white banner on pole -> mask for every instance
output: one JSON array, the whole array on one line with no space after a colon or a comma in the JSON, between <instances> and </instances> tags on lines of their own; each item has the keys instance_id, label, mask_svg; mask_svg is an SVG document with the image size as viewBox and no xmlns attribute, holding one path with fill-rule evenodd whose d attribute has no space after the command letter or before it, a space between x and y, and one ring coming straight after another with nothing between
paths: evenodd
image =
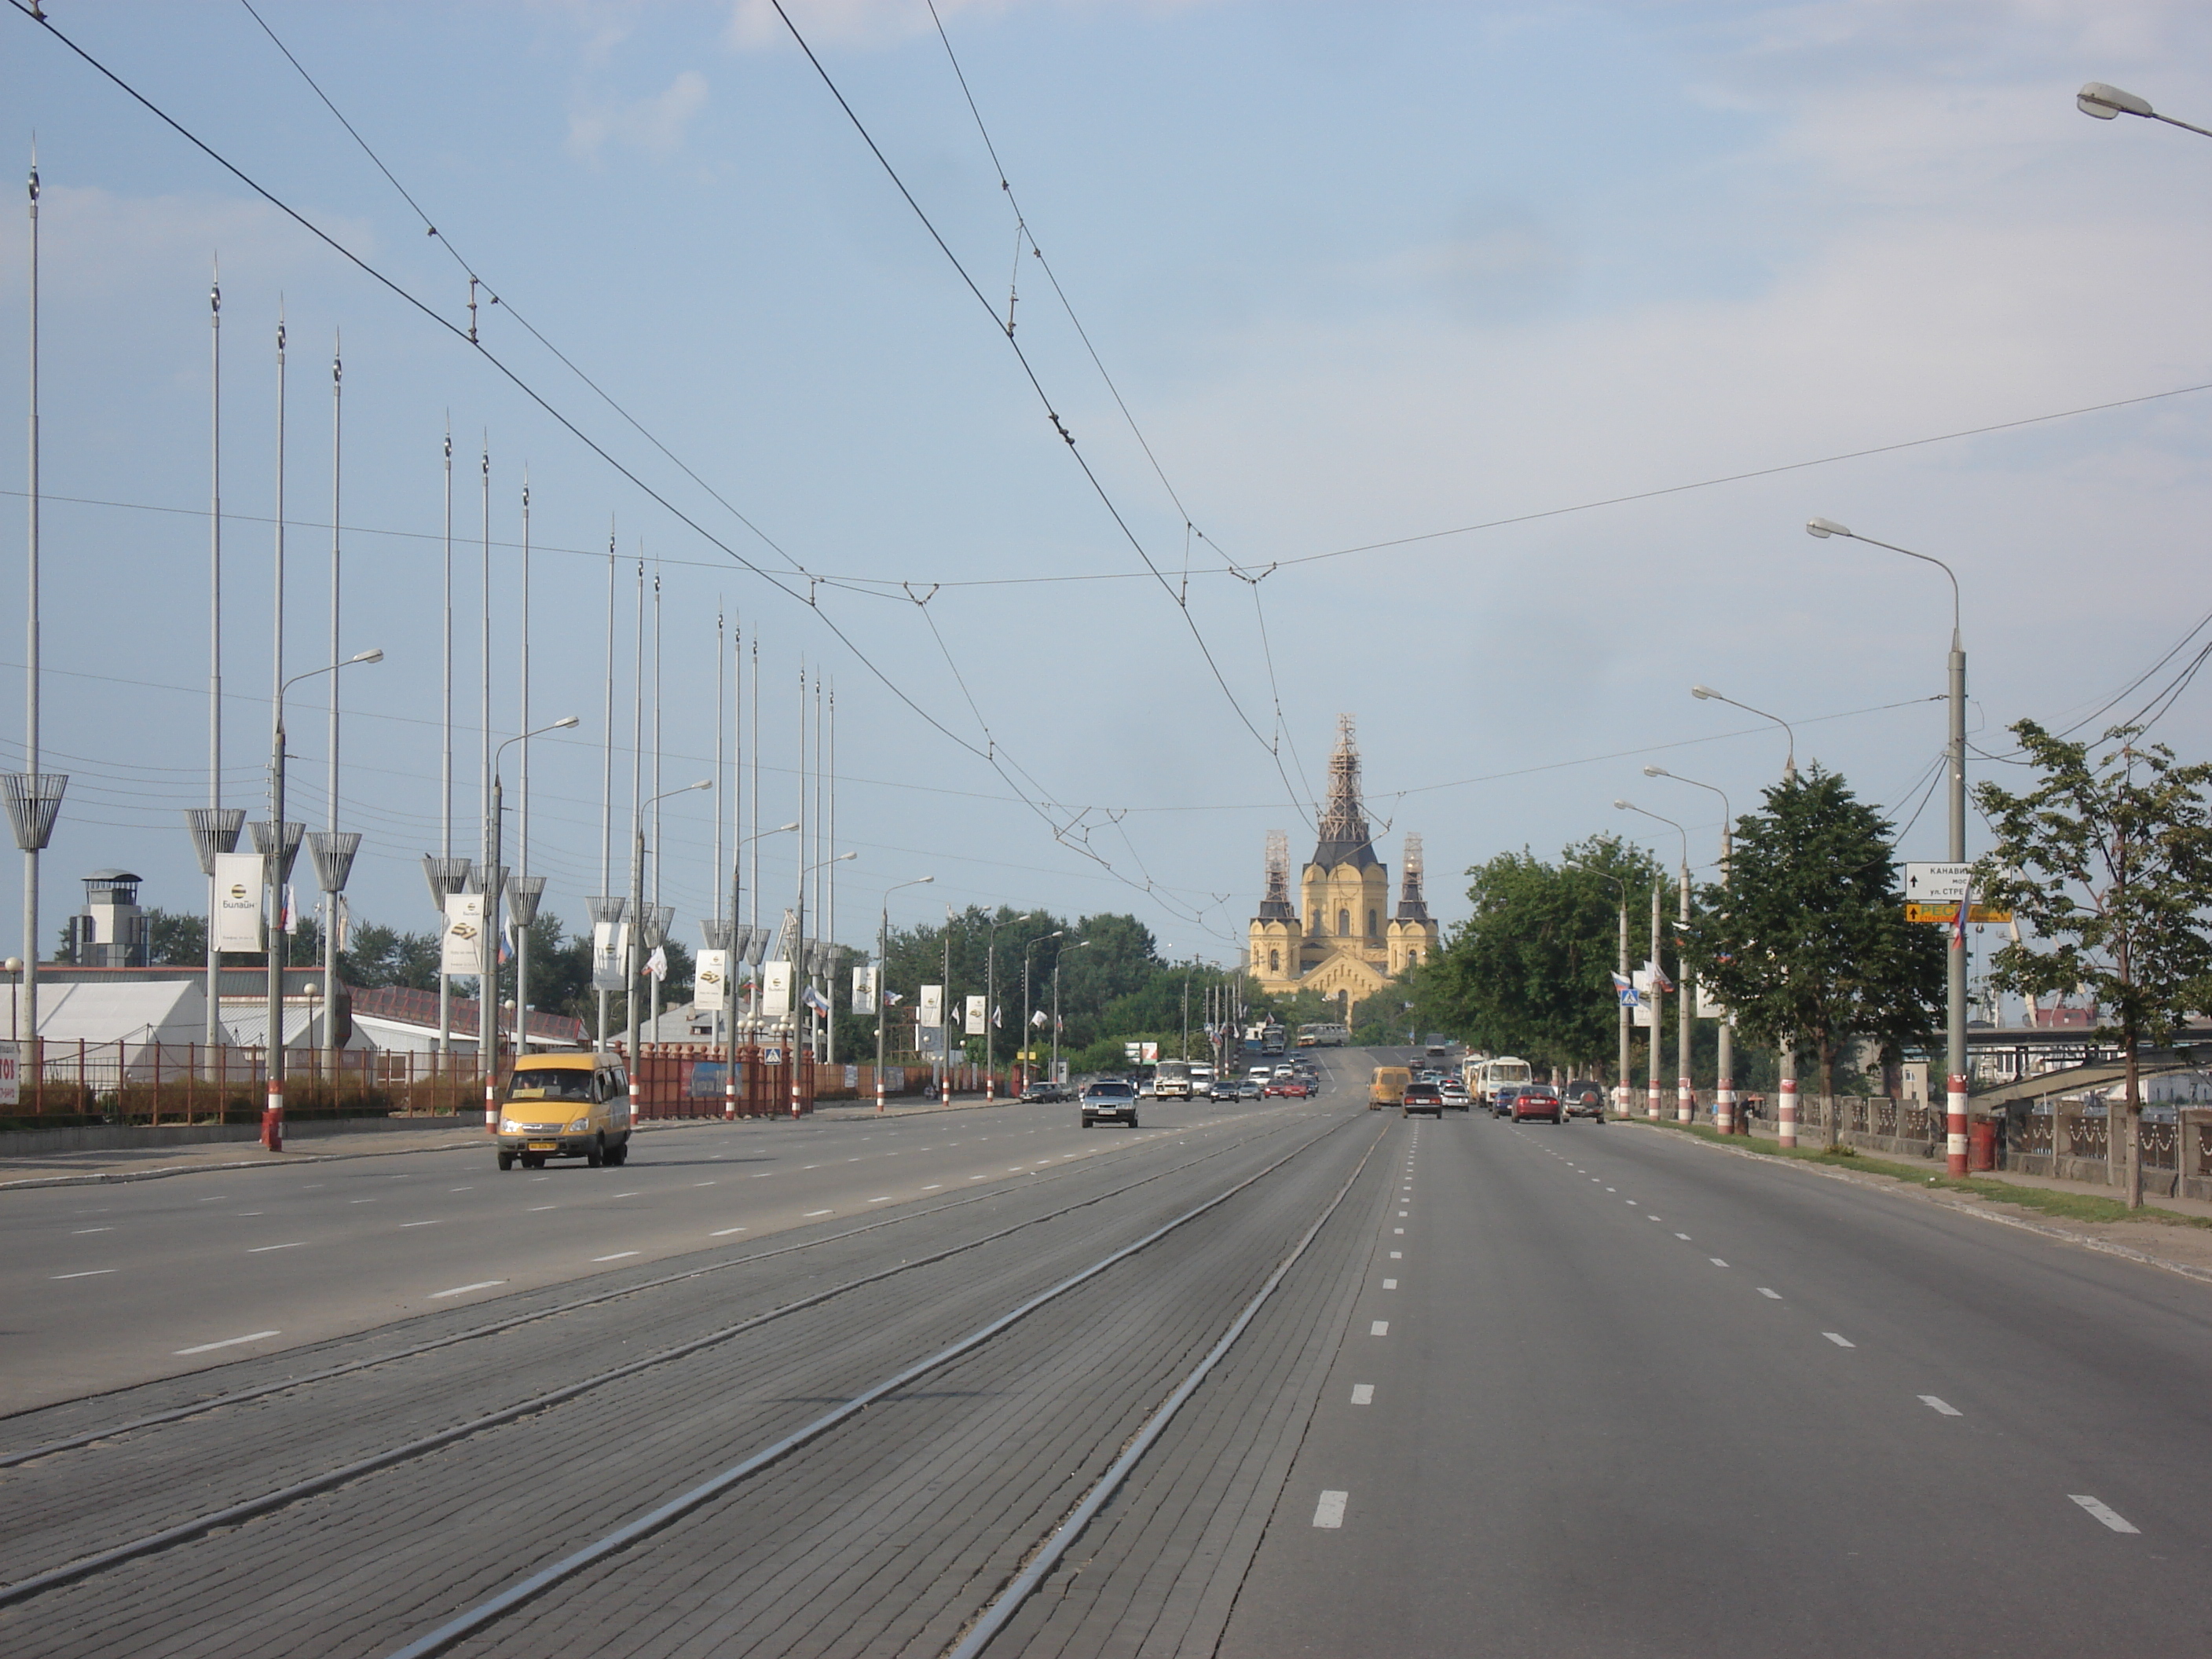
<instances>
[{"instance_id":1,"label":"white banner on pole","mask_svg":"<svg viewBox=\"0 0 2212 1659\"><path fill-rule=\"evenodd\" d=\"M727 953L726 950L702 949L695 959L694 1006L696 1010L721 1012L727 1006Z\"/></svg>"},{"instance_id":2,"label":"white banner on pole","mask_svg":"<svg viewBox=\"0 0 2212 1659\"><path fill-rule=\"evenodd\" d=\"M964 1034L972 1036L985 1035L988 1020L988 999L983 995L970 995L965 999L965 1014Z\"/></svg>"},{"instance_id":3,"label":"white banner on pole","mask_svg":"<svg viewBox=\"0 0 2212 1659\"><path fill-rule=\"evenodd\" d=\"M628 949L628 925L603 921L593 924L593 948L592 986L594 990L619 991L626 988L624 965Z\"/></svg>"},{"instance_id":4,"label":"white banner on pole","mask_svg":"<svg viewBox=\"0 0 2212 1659\"><path fill-rule=\"evenodd\" d=\"M264 858L257 854L217 854L215 860L216 947L218 951L260 952L265 948L263 930L263 893L266 866Z\"/></svg>"},{"instance_id":5,"label":"white banner on pole","mask_svg":"<svg viewBox=\"0 0 2212 1659\"><path fill-rule=\"evenodd\" d=\"M772 961L763 963L761 1014L764 1018L781 1019L789 1018L793 1012L793 963L788 961Z\"/></svg>"},{"instance_id":6,"label":"white banner on pole","mask_svg":"<svg viewBox=\"0 0 2212 1659\"><path fill-rule=\"evenodd\" d=\"M0 1105L14 1106L20 1103L19 1047L16 1042L0 1042Z\"/></svg>"},{"instance_id":7,"label":"white banner on pole","mask_svg":"<svg viewBox=\"0 0 2212 1659\"><path fill-rule=\"evenodd\" d=\"M854 1016L871 1016L877 1012L878 981L878 967L872 964L852 969L852 988L850 1011Z\"/></svg>"},{"instance_id":8,"label":"white banner on pole","mask_svg":"<svg viewBox=\"0 0 2212 1659\"><path fill-rule=\"evenodd\" d=\"M448 894L445 899L446 922L441 951L441 973L446 975L483 976L485 946L483 896L481 893Z\"/></svg>"},{"instance_id":9,"label":"white banner on pole","mask_svg":"<svg viewBox=\"0 0 2212 1659\"><path fill-rule=\"evenodd\" d=\"M923 984L920 988L917 1019L920 1025L927 1028L941 1027L944 1024L944 987L934 984Z\"/></svg>"},{"instance_id":10,"label":"white banner on pole","mask_svg":"<svg viewBox=\"0 0 2212 1659\"><path fill-rule=\"evenodd\" d=\"M1652 1024L1651 982L1649 969L1637 969L1632 971L1632 981L1638 1000L1632 1012L1632 1024L1638 1028L1648 1028Z\"/></svg>"}]
</instances>

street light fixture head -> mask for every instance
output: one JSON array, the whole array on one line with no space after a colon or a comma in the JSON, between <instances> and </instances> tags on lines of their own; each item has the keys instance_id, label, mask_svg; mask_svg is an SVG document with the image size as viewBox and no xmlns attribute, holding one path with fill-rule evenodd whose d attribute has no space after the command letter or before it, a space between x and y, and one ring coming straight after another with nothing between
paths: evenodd
<instances>
[{"instance_id":1,"label":"street light fixture head","mask_svg":"<svg viewBox=\"0 0 2212 1659\"><path fill-rule=\"evenodd\" d=\"M1833 536L1852 538L1852 532L1844 526L1828 519L1816 517L1808 520L1806 527L1808 533L1817 538L1827 538Z\"/></svg>"},{"instance_id":2,"label":"street light fixture head","mask_svg":"<svg viewBox=\"0 0 2212 1659\"><path fill-rule=\"evenodd\" d=\"M934 878L933 875L926 875L921 878L915 878L915 884L921 884L933 883Z\"/></svg>"},{"instance_id":3,"label":"street light fixture head","mask_svg":"<svg viewBox=\"0 0 2212 1659\"><path fill-rule=\"evenodd\" d=\"M850 851L838 855L831 861L849 861L857 859L858 855L857 851Z\"/></svg>"},{"instance_id":4,"label":"street light fixture head","mask_svg":"<svg viewBox=\"0 0 2212 1659\"><path fill-rule=\"evenodd\" d=\"M1704 684L1695 684L1691 689L1692 696L1699 700L1708 700L1718 698L1721 695Z\"/></svg>"},{"instance_id":5,"label":"street light fixture head","mask_svg":"<svg viewBox=\"0 0 2212 1659\"><path fill-rule=\"evenodd\" d=\"M1672 775L1666 769L1654 764L1646 764L1642 769L1644 775L1650 777L1668 777Z\"/></svg>"},{"instance_id":6,"label":"street light fixture head","mask_svg":"<svg viewBox=\"0 0 2212 1659\"><path fill-rule=\"evenodd\" d=\"M357 653L348 660L352 664L371 664L381 662L385 654L381 647L373 647Z\"/></svg>"},{"instance_id":7,"label":"street light fixture head","mask_svg":"<svg viewBox=\"0 0 2212 1659\"><path fill-rule=\"evenodd\" d=\"M688 787L689 790L696 791L711 789L714 786L712 779L702 779Z\"/></svg>"},{"instance_id":8,"label":"street light fixture head","mask_svg":"<svg viewBox=\"0 0 2212 1659\"><path fill-rule=\"evenodd\" d=\"M2092 82L2084 85L2076 94L2077 109L2096 118L2112 120L2123 112L2147 118L2154 116L2154 111L2147 100L2106 83Z\"/></svg>"},{"instance_id":9,"label":"street light fixture head","mask_svg":"<svg viewBox=\"0 0 2212 1659\"><path fill-rule=\"evenodd\" d=\"M799 829L800 825L796 820L780 826L775 833L793 832Z\"/></svg>"},{"instance_id":10,"label":"street light fixture head","mask_svg":"<svg viewBox=\"0 0 2212 1659\"><path fill-rule=\"evenodd\" d=\"M1616 799L1613 804L1616 810L1636 810L1631 802L1624 799Z\"/></svg>"},{"instance_id":11,"label":"street light fixture head","mask_svg":"<svg viewBox=\"0 0 2212 1659\"><path fill-rule=\"evenodd\" d=\"M568 729L577 727L580 723L580 716L569 715L555 721L551 729Z\"/></svg>"}]
</instances>

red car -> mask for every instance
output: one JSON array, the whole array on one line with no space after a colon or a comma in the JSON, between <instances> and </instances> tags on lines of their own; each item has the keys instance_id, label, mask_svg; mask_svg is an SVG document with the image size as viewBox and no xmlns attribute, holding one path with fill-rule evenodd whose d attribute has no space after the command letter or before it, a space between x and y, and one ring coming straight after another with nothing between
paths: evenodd
<instances>
[{"instance_id":1,"label":"red car","mask_svg":"<svg viewBox=\"0 0 2212 1659\"><path fill-rule=\"evenodd\" d=\"M1286 1078L1270 1082L1262 1091L1263 1096L1306 1098L1311 1091L1306 1082L1297 1078Z\"/></svg>"},{"instance_id":2,"label":"red car","mask_svg":"<svg viewBox=\"0 0 2212 1659\"><path fill-rule=\"evenodd\" d=\"M1547 1121L1556 1125L1562 1121L1562 1100L1557 1091L1547 1085L1524 1085L1511 1102L1511 1117L1515 1122L1536 1120Z\"/></svg>"}]
</instances>

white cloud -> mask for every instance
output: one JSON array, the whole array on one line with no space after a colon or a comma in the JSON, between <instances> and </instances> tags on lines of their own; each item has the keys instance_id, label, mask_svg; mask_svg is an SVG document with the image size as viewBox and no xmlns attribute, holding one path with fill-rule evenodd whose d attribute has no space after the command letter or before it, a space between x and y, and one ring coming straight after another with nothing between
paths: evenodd
<instances>
[{"instance_id":1,"label":"white cloud","mask_svg":"<svg viewBox=\"0 0 2212 1659\"><path fill-rule=\"evenodd\" d=\"M683 148L688 126L706 106L709 86L704 76L693 69L679 72L664 91L635 100L602 101L571 112L567 149L580 159L596 163L610 143L640 150L658 159L667 159Z\"/></svg>"}]
</instances>

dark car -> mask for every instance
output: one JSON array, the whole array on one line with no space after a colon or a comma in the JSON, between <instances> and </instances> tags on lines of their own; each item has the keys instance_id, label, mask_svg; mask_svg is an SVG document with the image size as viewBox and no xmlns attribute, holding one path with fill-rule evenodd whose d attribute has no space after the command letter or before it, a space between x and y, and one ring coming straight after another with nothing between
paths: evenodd
<instances>
[{"instance_id":1,"label":"dark car","mask_svg":"<svg viewBox=\"0 0 2212 1659\"><path fill-rule=\"evenodd\" d=\"M1409 1116L1418 1112L1429 1114L1441 1120L1444 1109L1444 1101L1440 1087L1434 1083L1415 1082L1406 1085L1401 1101L1401 1115Z\"/></svg>"},{"instance_id":2,"label":"dark car","mask_svg":"<svg viewBox=\"0 0 2212 1659\"><path fill-rule=\"evenodd\" d=\"M1513 1099L1528 1085L1499 1085L1495 1087L1492 1093L1491 1107L1492 1115L1496 1117L1509 1117L1511 1114Z\"/></svg>"},{"instance_id":3,"label":"dark car","mask_svg":"<svg viewBox=\"0 0 2212 1659\"><path fill-rule=\"evenodd\" d=\"M1510 1109L1512 1121L1547 1121L1556 1125L1563 1121L1563 1103L1560 1095L1549 1085L1522 1085L1516 1090Z\"/></svg>"},{"instance_id":4,"label":"dark car","mask_svg":"<svg viewBox=\"0 0 2212 1659\"><path fill-rule=\"evenodd\" d=\"M1069 1091L1062 1085L1050 1081L1034 1081L1025 1086L1019 1097L1024 1103L1060 1103L1070 1099Z\"/></svg>"},{"instance_id":5,"label":"dark car","mask_svg":"<svg viewBox=\"0 0 2212 1659\"><path fill-rule=\"evenodd\" d=\"M1571 1117L1585 1117L1601 1121L1606 1111L1606 1091L1603 1085L1593 1079L1581 1079L1566 1085L1562 1092L1565 1112Z\"/></svg>"}]
</instances>

